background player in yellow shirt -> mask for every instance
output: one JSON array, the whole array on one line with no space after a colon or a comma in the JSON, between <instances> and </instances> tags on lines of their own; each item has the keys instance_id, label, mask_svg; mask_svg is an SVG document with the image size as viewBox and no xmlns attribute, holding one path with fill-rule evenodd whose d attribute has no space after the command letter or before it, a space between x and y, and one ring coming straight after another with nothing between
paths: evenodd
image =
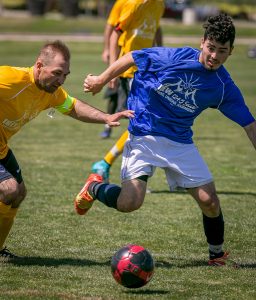
<instances>
[{"instance_id":1,"label":"background player in yellow shirt","mask_svg":"<svg viewBox=\"0 0 256 300\"><path fill-rule=\"evenodd\" d=\"M33 119L43 110L53 107L62 113L80 121L90 123L106 123L110 126L117 126L121 124L117 120L126 117L132 117L133 115L131 111L120 112L112 115L107 114L91 106L86 103L71 96L61 87L70 71L70 52L66 45L59 41L44 44L39 54L33 67L27 68L22 68L7 66L0 66L0 103L1 107L0 112L0 257L15 258L16 256L3 246L12 226L18 209L22 201L26 195L26 188L24 183L19 165L15 158L14 154L8 146L8 140L16 133L20 130L22 126Z\"/></svg>"},{"instance_id":2,"label":"background player in yellow shirt","mask_svg":"<svg viewBox=\"0 0 256 300\"><path fill-rule=\"evenodd\" d=\"M104 33L104 42L102 55L102 59L105 63L109 64L109 60L110 50L109 51L110 43L110 38L115 27L118 23L118 22L122 9L123 6L127 0L116 0L110 12L105 26ZM121 41L119 38L119 46Z\"/></svg>"},{"instance_id":3,"label":"background player in yellow shirt","mask_svg":"<svg viewBox=\"0 0 256 300\"><path fill-rule=\"evenodd\" d=\"M102 60L107 64L109 64L110 49L110 38L118 22L122 9L123 5L125 4L126 0L116 0L110 12L105 26L104 33L104 45L102 55ZM111 114L116 112L117 106L118 97L117 88L112 89L114 88L107 87L104 94L104 98L108 100L107 107L107 113ZM110 137L112 130L113 129L106 124L105 123L104 130L100 136L104 139ZM119 39L118 42L120 48L121 46L124 35L122 35Z\"/></svg>"},{"instance_id":4,"label":"background player in yellow shirt","mask_svg":"<svg viewBox=\"0 0 256 300\"><path fill-rule=\"evenodd\" d=\"M162 46L162 34L160 24L160 20L164 11L164 1L160 0L128 0L123 3L121 12L114 31L113 31L110 39L109 52L110 64L130 51L155 46ZM104 180L108 183L109 177L109 171L111 166L119 155L122 153L125 143L128 137L128 131L125 131L119 139L107 153L102 160L94 163L91 169L92 173L97 173L103 176ZM120 96L118 100L118 112L126 107L126 101L130 88L131 81L136 70L136 67L132 67L125 71L118 80L120 80L120 84L118 89L118 93L125 96ZM113 79L110 85L113 88L117 86L117 79ZM122 40L120 45L120 35Z\"/></svg>"}]
</instances>

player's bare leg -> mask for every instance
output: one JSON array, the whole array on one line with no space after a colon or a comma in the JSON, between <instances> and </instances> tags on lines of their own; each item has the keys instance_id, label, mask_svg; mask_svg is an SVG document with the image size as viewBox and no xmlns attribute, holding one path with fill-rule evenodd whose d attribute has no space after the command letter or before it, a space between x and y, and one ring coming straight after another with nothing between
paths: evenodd
<instances>
[{"instance_id":1,"label":"player's bare leg","mask_svg":"<svg viewBox=\"0 0 256 300\"><path fill-rule=\"evenodd\" d=\"M13 177L8 179L0 182L0 258L8 259L17 258L17 256L10 252L4 245L7 238L13 225L16 214L17 214L18 208L26 195L26 189L24 184L22 181L19 185Z\"/></svg>"},{"instance_id":2,"label":"player's bare leg","mask_svg":"<svg viewBox=\"0 0 256 300\"><path fill-rule=\"evenodd\" d=\"M133 180L126 181L122 183L122 187L121 192L117 200L117 210L124 212L130 212L139 209L142 205L144 201L145 195L146 194L147 182L143 181L139 179L131 179Z\"/></svg>"},{"instance_id":3,"label":"player's bare leg","mask_svg":"<svg viewBox=\"0 0 256 300\"><path fill-rule=\"evenodd\" d=\"M86 213L91 207L94 200L97 199L104 204L109 207L111 207L123 212L130 212L136 210L141 207L143 203L146 191L147 183L147 176L141 176L141 178L126 181L122 184L122 188L114 184L108 184L103 182L103 177L97 174L90 174L84 186L80 192L77 196L75 200L75 208L78 214L82 215Z\"/></svg>"}]
</instances>

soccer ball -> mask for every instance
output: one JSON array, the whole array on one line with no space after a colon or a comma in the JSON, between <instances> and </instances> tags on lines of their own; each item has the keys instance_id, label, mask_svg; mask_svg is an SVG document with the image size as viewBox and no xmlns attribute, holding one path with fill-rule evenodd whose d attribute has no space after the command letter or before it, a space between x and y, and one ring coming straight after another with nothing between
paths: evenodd
<instances>
[{"instance_id":1,"label":"soccer ball","mask_svg":"<svg viewBox=\"0 0 256 300\"><path fill-rule=\"evenodd\" d=\"M117 282L125 287L130 288L138 288L143 286L147 284L151 280L154 270L154 261L149 251L143 247L138 245L132 244L128 244L117 251L112 258L111 263L111 271L114 278Z\"/></svg>"}]
</instances>

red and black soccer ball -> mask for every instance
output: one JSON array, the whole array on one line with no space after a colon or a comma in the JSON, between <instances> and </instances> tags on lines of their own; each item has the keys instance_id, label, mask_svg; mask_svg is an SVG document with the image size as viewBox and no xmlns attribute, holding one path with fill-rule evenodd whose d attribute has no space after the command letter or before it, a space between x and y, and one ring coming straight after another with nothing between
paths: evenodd
<instances>
[{"instance_id":1,"label":"red and black soccer ball","mask_svg":"<svg viewBox=\"0 0 256 300\"><path fill-rule=\"evenodd\" d=\"M112 258L111 263L111 271L114 278L118 283L125 287L130 288L139 288L147 284L151 279L153 275L154 269L154 262L153 258L148 250L141 246L133 244L128 244L117 251Z\"/></svg>"}]
</instances>

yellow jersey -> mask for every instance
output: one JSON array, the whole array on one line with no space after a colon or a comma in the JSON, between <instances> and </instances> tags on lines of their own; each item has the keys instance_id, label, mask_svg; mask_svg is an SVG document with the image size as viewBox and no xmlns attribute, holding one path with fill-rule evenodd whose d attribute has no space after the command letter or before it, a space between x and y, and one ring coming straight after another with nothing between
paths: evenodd
<instances>
[{"instance_id":1,"label":"yellow jersey","mask_svg":"<svg viewBox=\"0 0 256 300\"><path fill-rule=\"evenodd\" d=\"M122 10L123 7L127 0L117 0L114 4L111 10L107 20L107 23L113 27L115 27L118 23ZM123 34L119 37L118 44L121 47L123 44L124 37L125 35Z\"/></svg>"},{"instance_id":2,"label":"yellow jersey","mask_svg":"<svg viewBox=\"0 0 256 300\"><path fill-rule=\"evenodd\" d=\"M116 0L112 8L108 17L107 22L108 24L114 27L117 25L122 9L123 5L125 4L127 0Z\"/></svg>"},{"instance_id":3,"label":"yellow jersey","mask_svg":"<svg viewBox=\"0 0 256 300\"><path fill-rule=\"evenodd\" d=\"M120 56L122 56L127 53L134 50L138 50L144 48L152 47L154 42L155 35L159 26L160 20L164 12L164 0L127 0L122 6L122 8L116 29L121 31L125 36L121 49ZM136 67L132 67L122 74L122 77L132 78L135 71L136 71Z\"/></svg>"},{"instance_id":4,"label":"yellow jersey","mask_svg":"<svg viewBox=\"0 0 256 300\"><path fill-rule=\"evenodd\" d=\"M35 84L33 72L33 67L27 68L23 68L7 66L0 66L0 159L4 158L7 154L9 148L7 144L9 139L17 132L21 129L22 126L37 116L40 112L49 108L54 107L62 113L68 113L71 111L75 104L76 99L69 96L65 90L61 87L60 87L52 94L39 89Z\"/></svg>"}]
</instances>

